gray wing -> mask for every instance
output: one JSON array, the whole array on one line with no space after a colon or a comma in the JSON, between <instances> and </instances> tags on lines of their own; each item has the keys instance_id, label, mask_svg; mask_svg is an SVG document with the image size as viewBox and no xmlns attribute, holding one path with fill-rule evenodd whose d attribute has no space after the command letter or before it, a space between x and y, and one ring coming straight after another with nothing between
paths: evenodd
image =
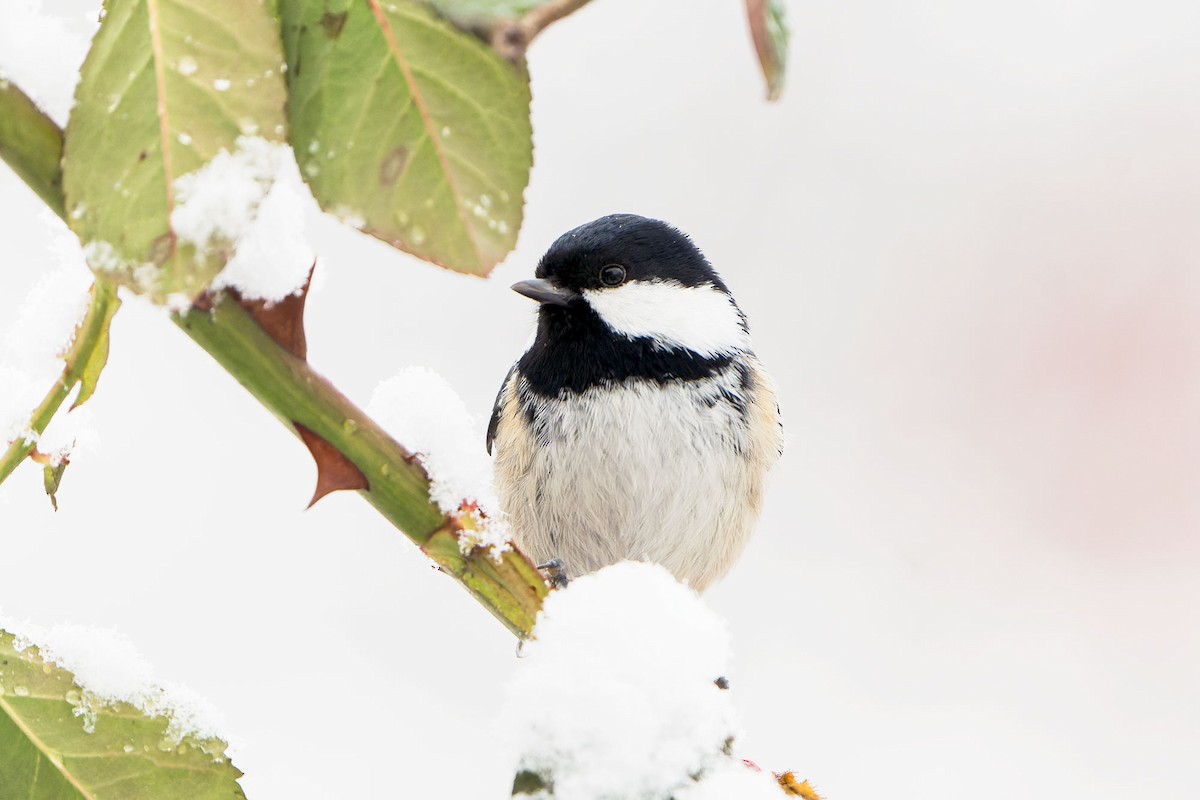
<instances>
[{"instance_id":1,"label":"gray wing","mask_svg":"<svg viewBox=\"0 0 1200 800\"><path fill-rule=\"evenodd\" d=\"M497 433L505 390L517 369L517 365L515 363L510 369L506 375L497 394L487 431L486 438L486 449L488 454L492 455L492 445Z\"/></svg>"}]
</instances>

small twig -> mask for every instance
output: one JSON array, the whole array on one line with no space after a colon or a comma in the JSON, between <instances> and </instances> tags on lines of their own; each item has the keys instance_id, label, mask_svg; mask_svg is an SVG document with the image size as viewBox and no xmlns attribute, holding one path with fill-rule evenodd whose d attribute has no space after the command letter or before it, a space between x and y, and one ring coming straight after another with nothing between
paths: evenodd
<instances>
[{"instance_id":1,"label":"small twig","mask_svg":"<svg viewBox=\"0 0 1200 800\"><path fill-rule=\"evenodd\" d=\"M536 7L517 20L498 25L492 34L492 46L506 59L516 62L523 58L530 44L544 29L588 4L592 0L553 0Z\"/></svg>"},{"instance_id":2,"label":"small twig","mask_svg":"<svg viewBox=\"0 0 1200 800\"><path fill-rule=\"evenodd\" d=\"M100 370L107 358L109 324L120 303L113 285L98 280L92 287L88 306L84 317L77 325L70 348L63 356L64 368L39 405L32 411L27 431L22 432L0 452L0 482L4 481L20 463L36 451L36 438L42 434L78 382L84 384L72 408L84 402L91 393Z\"/></svg>"}]
</instances>

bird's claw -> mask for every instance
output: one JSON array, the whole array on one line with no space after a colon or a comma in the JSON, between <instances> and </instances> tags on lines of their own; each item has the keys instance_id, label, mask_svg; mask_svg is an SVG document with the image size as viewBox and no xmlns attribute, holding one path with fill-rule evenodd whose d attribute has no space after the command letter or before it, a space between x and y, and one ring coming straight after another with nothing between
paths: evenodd
<instances>
[{"instance_id":1,"label":"bird's claw","mask_svg":"<svg viewBox=\"0 0 1200 800\"><path fill-rule=\"evenodd\" d=\"M563 561L559 558L554 558L544 564L538 565L537 569L545 573L553 589L558 589L566 587L569 583L569 579L565 571L565 567Z\"/></svg>"}]
</instances>

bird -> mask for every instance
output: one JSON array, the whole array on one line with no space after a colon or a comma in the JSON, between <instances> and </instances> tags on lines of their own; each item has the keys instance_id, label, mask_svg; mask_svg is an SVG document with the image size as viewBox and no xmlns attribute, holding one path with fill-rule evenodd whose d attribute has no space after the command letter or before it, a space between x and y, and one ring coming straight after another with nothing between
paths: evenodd
<instances>
[{"instance_id":1,"label":"bird","mask_svg":"<svg viewBox=\"0 0 1200 800\"><path fill-rule=\"evenodd\" d=\"M766 475L783 451L783 429L774 384L752 350L747 320L724 282L688 235L662 221L631 214L612 214L576 227L555 240L537 264L535 278L514 283L512 290L538 302L536 335L502 382L487 431L486 448L493 457L496 496L518 547L535 562L565 581L625 560L656 562L699 593L723 577L744 550L761 512Z\"/></svg>"}]
</instances>

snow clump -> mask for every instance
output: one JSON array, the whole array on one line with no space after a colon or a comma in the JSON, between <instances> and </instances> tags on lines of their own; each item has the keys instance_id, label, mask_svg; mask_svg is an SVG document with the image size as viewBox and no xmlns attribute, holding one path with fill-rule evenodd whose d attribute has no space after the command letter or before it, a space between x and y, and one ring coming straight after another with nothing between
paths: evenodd
<instances>
[{"instance_id":1,"label":"snow clump","mask_svg":"<svg viewBox=\"0 0 1200 800\"><path fill-rule=\"evenodd\" d=\"M291 147L255 136L241 136L233 153L222 150L204 167L174 180L176 203L169 219L179 241L193 244L200 258L232 251L232 255L212 284L214 289L234 288L247 298L276 302L303 289L315 257L303 234L306 218L316 211L316 203L299 174Z\"/></svg>"},{"instance_id":2,"label":"snow clump","mask_svg":"<svg viewBox=\"0 0 1200 800\"><path fill-rule=\"evenodd\" d=\"M694 591L678 582L666 569L656 564L624 562L576 579L547 598L508 693L505 739L518 747L519 771L532 772L553 785L554 800L645 800L780 797L780 791L765 774L756 774L732 755L732 742L740 730L730 692L719 687L716 679L728 675L730 658L729 637L724 620L712 612ZM735 794L719 795L727 787L736 787Z\"/></svg>"},{"instance_id":3,"label":"snow clump","mask_svg":"<svg viewBox=\"0 0 1200 800\"><path fill-rule=\"evenodd\" d=\"M475 503L486 516L475 535L466 537L463 543L490 546L496 556L509 549L509 537L492 484L492 463L483 446L484 434L476 419L469 414L463 401L445 379L432 370L424 367L408 367L378 385L368 404L368 414L394 438L418 457L431 481L431 499L448 515L458 514L464 502Z\"/></svg>"},{"instance_id":4,"label":"snow clump","mask_svg":"<svg viewBox=\"0 0 1200 800\"><path fill-rule=\"evenodd\" d=\"M45 13L42 0L7 0L4 4L4 20L0 27L0 81L12 81L60 126L65 125L73 102L74 90L80 76L79 71L99 21L100 1L96 0L92 12L69 22L60 16Z\"/></svg>"}]
</instances>

